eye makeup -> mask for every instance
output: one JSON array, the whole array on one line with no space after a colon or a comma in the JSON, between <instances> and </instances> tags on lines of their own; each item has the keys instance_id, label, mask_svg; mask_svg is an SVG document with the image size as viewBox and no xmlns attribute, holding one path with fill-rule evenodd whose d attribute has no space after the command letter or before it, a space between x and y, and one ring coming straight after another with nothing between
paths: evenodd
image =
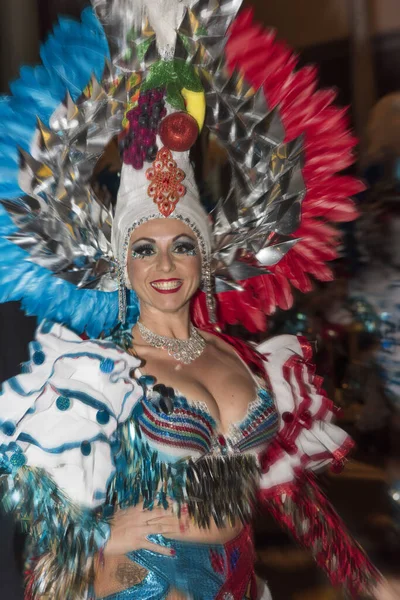
<instances>
[{"instance_id":1,"label":"eye makeup","mask_svg":"<svg viewBox=\"0 0 400 600\"><path fill-rule=\"evenodd\" d=\"M193 257L198 255L198 250L196 241L189 236L185 235L181 235L173 240L170 247L170 252L176 255L187 256ZM153 256L159 251L157 244L154 240L144 238L134 243L131 248L131 255L133 259L142 259Z\"/></svg>"},{"instance_id":2,"label":"eye makeup","mask_svg":"<svg viewBox=\"0 0 400 600\"><path fill-rule=\"evenodd\" d=\"M197 256L198 252L196 242L188 236L182 236L175 240L174 241L171 250L176 254L191 256Z\"/></svg>"},{"instance_id":3,"label":"eye makeup","mask_svg":"<svg viewBox=\"0 0 400 600\"><path fill-rule=\"evenodd\" d=\"M150 242L146 242L142 240L134 243L131 249L131 255L133 259L141 259L152 256L156 253L157 250L156 245Z\"/></svg>"}]
</instances>

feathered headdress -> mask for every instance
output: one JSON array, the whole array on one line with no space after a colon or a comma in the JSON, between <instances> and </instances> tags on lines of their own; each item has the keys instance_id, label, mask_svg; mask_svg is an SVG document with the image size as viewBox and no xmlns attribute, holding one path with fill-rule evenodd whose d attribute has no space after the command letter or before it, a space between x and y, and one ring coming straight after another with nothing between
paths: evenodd
<instances>
[{"instance_id":1,"label":"feathered headdress","mask_svg":"<svg viewBox=\"0 0 400 600\"><path fill-rule=\"evenodd\" d=\"M120 203L115 218L111 207L97 197L90 185L93 170L107 143L117 134L124 145L124 160L137 180L146 173L147 206L164 210L166 218L186 204L181 198L193 184L186 146L171 147L171 119L187 116L201 128L203 122L225 148L233 171L228 196L220 199L211 217L213 230L206 254L214 272L219 324L242 322L251 331L266 329L266 317L278 307L287 309L292 303L291 284L305 293L311 288L310 275L324 281L333 277L325 262L336 258L338 231L329 223L351 220L357 215L349 197L361 190L359 181L336 173L352 164L355 141L346 129L345 111L332 108L333 91L316 91L316 77L314 68L296 69L296 56L270 33L253 24L249 10L236 17L242 0L202 0L181 2L154 0L92 0L93 8L84 11L80 22L63 19L41 50L42 67L22 69L20 80L11 85L12 96L1 101L0 164L0 301L21 300L27 313L64 323L77 332L94 336L111 331L118 322L118 275L121 271L116 228ZM166 196L156 185L161 162L174 168L174 188ZM208 319L201 293L194 302L194 319L200 326ZM128 292L129 320L137 319L138 309L134 292ZM147 104L143 110L146 118L139 123L142 104ZM196 222L206 217L199 207ZM129 176L123 175L123 187L129 184ZM207 238L206 223L199 237Z\"/></svg>"}]
</instances>

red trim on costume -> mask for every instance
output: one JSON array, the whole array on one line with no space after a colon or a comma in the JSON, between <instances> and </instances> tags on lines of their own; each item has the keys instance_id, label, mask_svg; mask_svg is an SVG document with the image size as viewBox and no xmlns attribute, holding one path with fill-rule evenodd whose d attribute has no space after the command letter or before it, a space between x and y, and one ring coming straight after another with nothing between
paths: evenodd
<instances>
[{"instance_id":1,"label":"red trim on costume","mask_svg":"<svg viewBox=\"0 0 400 600\"><path fill-rule=\"evenodd\" d=\"M246 525L238 536L224 545L227 561L227 578L216 596L215 600L224 600L228 597L234 600L243 600L250 585L253 594L256 593L254 566L255 560L255 555L254 544L251 527ZM256 600L256 594L251 599Z\"/></svg>"},{"instance_id":2,"label":"red trim on costume","mask_svg":"<svg viewBox=\"0 0 400 600\"><path fill-rule=\"evenodd\" d=\"M317 563L328 575L333 585L338 586L344 586L352 598L357 598L361 595L370 595L375 585L382 577L371 563L359 545L349 534L344 524L316 483L313 476L308 473L304 473L302 479L298 481L296 486L289 487L278 496L273 497L263 496L264 505L280 524L284 525L298 542L311 551Z\"/></svg>"},{"instance_id":3,"label":"red trim on costume","mask_svg":"<svg viewBox=\"0 0 400 600\"><path fill-rule=\"evenodd\" d=\"M326 396L322 387L323 379L315 374L315 368L311 362L312 354L312 347L304 337L298 337L302 354L292 354L282 367L282 373L285 380L290 387L294 405L293 410L282 414L283 425L277 437L260 457L260 465L264 474L286 454L297 454L300 450L296 442L304 429L312 430L314 424L320 421L330 421L334 414L334 405ZM313 462L317 463L323 461L331 462L333 471L343 467L343 461L355 444L348 436L340 448L332 451L324 450L313 455L302 454L299 458L301 466L299 470L309 468ZM312 411L314 402L321 403L313 415ZM293 376L296 382L296 387L293 382ZM315 402L311 396L316 396ZM275 490L272 495L276 494Z\"/></svg>"}]
</instances>

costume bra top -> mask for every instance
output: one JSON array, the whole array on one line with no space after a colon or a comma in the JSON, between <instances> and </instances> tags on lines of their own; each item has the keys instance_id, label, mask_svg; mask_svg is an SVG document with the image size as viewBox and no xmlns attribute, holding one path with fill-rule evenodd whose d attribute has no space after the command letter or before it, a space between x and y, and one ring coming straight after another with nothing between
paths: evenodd
<instances>
[{"instance_id":1,"label":"costume bra top","mask_svg":"<svg viewBox=\"0 0 400 600\"><path fill-rule=\"evenodd\" d=\"M219 423L211 416L206 403L190 401L176 390L159 383L154 386L154 377L142 376L138 368L135 373L144 393L133 410L133 418L121 432L121 445L115 456L117 470L121 475L115 479L108 492L108 502L125 506L135 504L143 499L145 508L160 502L167 505L169 498L179 505L184 504L188 506L189 512L199 526L208 527L212 518L219 527L238 518L245 522L251 519L254 498L259 481L258 455L276 435L278 428L278 415L272 395L267 389L257 385L256 398L250 403L245 418L238 423L232 424L227 434L222 436ZM229 498L225 493L229 485ZM132 436L132 424L136 433Z\"/></svg>"},{"instance_id":2,"label":"costume bra top","mask_svg":"<svg viewBox=\"0 0 400 600\"><path fill-rule=\"evenodd\" d=\"M136 414L137 421L143 438L167 460L173 462L188 456L199 458L205 454L227 454L233 452L251 452L260 451L276 434L278 427L278 415L271 392L259 385L255 391L256 397L249 405L245 418L240 422L231 425L226 435L220 434L220 425L211 415L205 402L191 402L177 391L162 385L152 385L151 378L144 376L139 379L144 385L145 393Z\"/></svg>"}]
</instances>

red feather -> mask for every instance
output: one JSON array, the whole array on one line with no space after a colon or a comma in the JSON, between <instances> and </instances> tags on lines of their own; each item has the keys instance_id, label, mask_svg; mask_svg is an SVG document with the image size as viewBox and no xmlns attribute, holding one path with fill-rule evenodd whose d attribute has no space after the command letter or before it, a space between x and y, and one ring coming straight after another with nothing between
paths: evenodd
<instances>
[{"instance_id":1,"label":"red feather","mask_svg":"<svg viewBox=\"0 0 400 600\"><path fill-rule=\"evenodd\" d=\"M354 163L354 151L357 141L348 129L347 109L337 108L332 105L337 94L332 90L317 90L317 71L312 65L297 70L297 57L286 44L276 40L275 33L253 22L253 13L251 9L242 11L231 26L225 52L229 67L240 69L248 82L256 88L263 87L268 105L271 109L277 106L286 132L286 141L290 141L300 136L304 136L305 162L302 172L307 192L303 201L301 224L292 236L300 239L278 264L269 268L269 273L241 282L245 291L218 294L219 305L218 314L221 325L240 322L251 331L266 330L266 316L273 313L277 307L287 310L293 303L291 285L303 292L311 291L312 287L309 275L323 281L332 280L333 274L326 262L336 258L339 233L330 223L335 223L354 220L357 216L357 210L350 198L364 189L363 183L352 177L337 174ZM200 311L201 319L205 320L205 314Z\"/></svg>"}]
</instances>

